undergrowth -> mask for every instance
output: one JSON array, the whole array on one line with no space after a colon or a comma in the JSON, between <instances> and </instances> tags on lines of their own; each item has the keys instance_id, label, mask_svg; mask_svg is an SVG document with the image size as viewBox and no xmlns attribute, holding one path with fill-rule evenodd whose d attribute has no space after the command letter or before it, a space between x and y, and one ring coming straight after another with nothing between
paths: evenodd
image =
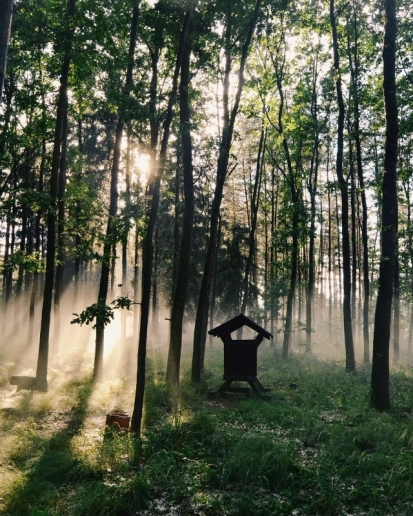
<instances>
[{"instance_id":1,"label":"undergrowth","mask_svg":"<svg viewBox=\"0 0 413 516\"><path fill-rule=\"evenodd\" d=\"M15 404L0 411L0 513L11 516L98 515L232 515L236 516L305 515L413 515L413 491L411 487L413 468L413 386L411 369L392 371L392 410L382 414L369 407L369 369L361 368L354 374L345 373L343 365L298 356L284 362L277 353L268 348L263 350L265 368L260 369L259 376L263 384L271 388L271 400L238 396L230 398L209 397L207 391L216 391L220 385L222 357L209 353L209 381L195 390L185 377L182 382L180 398L169 400L161 374L148 372L143 437L138 442L129 434L104 434L104 413L112 408L129 410L133 400L133 383L120 380L107 381L93 389L88 379L60 380L48 394L17 393L12 395Z\"/></svg>"}]
</instances>

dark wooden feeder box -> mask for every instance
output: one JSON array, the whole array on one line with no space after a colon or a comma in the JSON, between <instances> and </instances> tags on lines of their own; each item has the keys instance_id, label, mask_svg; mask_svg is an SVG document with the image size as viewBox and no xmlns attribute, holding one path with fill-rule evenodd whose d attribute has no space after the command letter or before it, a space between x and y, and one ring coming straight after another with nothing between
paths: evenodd
<instances>
[{"instance_id":1,"label":"dark wooden feeder box","mask_svg":"<svg viewBox=\"0 0 413 516\"><path fill-rule=\"evenodd\" d=\"M232 382L237 381L248 382L253 392L261 396L265 394L268 390L263 387L257 376L257 350L264 338L271 339L272 335L263 328L244 315L240 314L234 318L207 332L215 337L220 337L224 344L224 383L217 393L222 394L229 392L247 393L249 388L231 387ZM259 334L254 339L244 340L236 340L232 339L231 334L235 331L239 330L242 326L247 326Z\"/></svg>"}]
</instances>

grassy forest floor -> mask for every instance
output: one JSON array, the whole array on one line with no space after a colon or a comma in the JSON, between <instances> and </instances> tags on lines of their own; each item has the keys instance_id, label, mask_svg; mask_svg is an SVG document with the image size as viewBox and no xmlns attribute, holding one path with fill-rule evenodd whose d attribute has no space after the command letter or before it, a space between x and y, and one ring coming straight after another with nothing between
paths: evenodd
<instances>
[{"instance_id":1,"label":"grassy forest floor","mask_svg":"<svg viewBox=\"0 0 413 516\"><path fill-rule=\"evenodd\" d=\"M271 390L271 400L239 396L211 399L206 393L217 389L222 383L222 353L207 350L208 381L197 392L183 379L181 398L172 403L166 397L162 364L149 359L144 435L138 443L129 435L116 434L111 438L104 438L105 414L114 409L131 410L134 393L133 378L106 380L93 389L87 376L66 377L58 370L52 370L48 394L17 392L6 382L12 364L5 364L1 372L3 378L0 393L0 513L9 516L176 515L231 515L238 516L291 515L413 515L413 369L392 370L392 411L380 414L369 407L369 368L360 368L356 374L345 374L343 364L299 356L283 362L278 352L268 347L260 350L260 381Z\"/></svg>"}]
</instances>

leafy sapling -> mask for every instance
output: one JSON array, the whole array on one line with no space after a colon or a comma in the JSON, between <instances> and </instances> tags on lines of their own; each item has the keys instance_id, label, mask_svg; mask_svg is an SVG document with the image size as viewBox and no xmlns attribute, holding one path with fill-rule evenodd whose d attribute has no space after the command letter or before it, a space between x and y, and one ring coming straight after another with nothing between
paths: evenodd
<instances>
[{"instance_id":1,"label":"leafy sapling","mask_svg":"<svg viewBox=\"0 0 413 516\"><path fill-rule=\"evenodd\" d=\"M124 296L119 296L108 305L105 303L104 299L99 299L98 302L89 306L79 314L72 313L77 317L71 321L71 324L80 324L81 327L84 324L88 325L93 322L94 319L100 319L104 328L114 319L114 310L119 309L123 309L132 310L132 304L140 304ZM91 327L95 330L97 324Z\"/></svg>"}]
</instances>

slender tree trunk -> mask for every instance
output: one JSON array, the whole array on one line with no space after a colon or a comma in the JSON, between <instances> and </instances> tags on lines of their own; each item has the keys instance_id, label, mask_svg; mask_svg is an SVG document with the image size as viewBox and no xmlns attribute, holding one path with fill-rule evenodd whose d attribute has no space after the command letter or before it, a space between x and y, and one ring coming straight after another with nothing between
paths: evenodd
<instances>
[{"instance_id":1,"label":"slender tree trunk","mask_svg":"<svg viewBox=\"0 0 413 516\"><path fill-rule=\"evenodd\" d=\"M340 72L338 45L338 41L334 0L330 0L330 20L333 37L334 63L336 91L339 111L338 116L338 134L336 164L336 171L341 194L342 208L342 216L341 220L342 232L343 266L343 307L344 329L346 360L346 371L355 371L355 361L352 328L351 303L351 274L350 253L348 201L348 186L343 174L344 121L344 105Z\"/></svg>"},{"instance_id":2,"label":"slender tree trunk","mask_svg":"<svg viewBox=\"0 0 413 516\"><path fill-rule=\"evenodd\" d=\"M270 293L271 305L271 334L274 336L270 345L277 348L277 331L276 331L279 306L278 295L275 295L277 277L276 276L276 269L277 251L274 239L277 225L279 186L278 180L275 186L275 167L272 167L271 178L271 240L270 257L270 279L271 289Z\"/></svg>"},{"instance_id":3,"label":"slender tree trunk","mask_svg":"<svg viewBox=\"0 0 413 516\"><path fill-rule=\"evenodd\" d=\"M66 175L67 161L66 157L67 145L67 124L68 118L66 105L66 109L62 131L62 140L60 166L58 182L57 201L57 254L56 252L57 260L54 299L54 329L53 333L54 347L54 352L57 353L59 348L60 334L60 304L63 291L64 265L65 254L64 250L65 240L64 236L65 212L64 196L66 187Z\"/></svg>"},{"instance_id":4,"label":"slender tree trunk","mask_svg":"<svg viewBox=\"0 0 413 516\"><path fill-rule=\"evenodd\" d=\"M174 245L173 258L172 281L171 304L172 306L178 279L179 262L180 240L180 208L179 210L180 200L181 174L180 173L182 157L182 150L178 144L177 155L177 159L175 181L174 215Z\"/></svg>"},{"instance_id":5,"label":"slender tree trunk","mask_svg":"<svg viewBox=\"0 0 413 516\"><path fill-rule=\"evenodd\" d=\"M393 308L393 361L399 361L400 357L400 289L399 266L399 262L397 254L398 247L396 241L396 255L394 267L394 290L393 297L394 295ZM397 227L396 232L397 234Z\"/></svg>"},{"instance_id":6,"label":"slender tree trunk","mask_svg":"<svg viewBox=\"0 0 413 516\"><path fill-rule=\"evenodd\" d=\"M159 226L155 225L154 237L153 241L154 251L153 263L152 272L152 328L155 336L158 337L158 281L159 259L160 252L159 243Z\"/></svg>"},{"instance_id":7,"label":"slender tree trunk","mask_svg":"<svg viewBox=\"0 0 413 516\"><path fill-rule=\"evenodd\" d=\"M170 340L166 376L166 380L171 387L176 387L179 383L183 321L186 297L189 282L194 212L194 197L191 130L190 119L190 101L189 96L190 74L190 57L192 45L192 24L190 20L189 23L182 56L181 79L179 90L180 104L180 126L182 146L182 154L184 181L184 189L185 203L177 282L174 294L171 313Z\"/></svg>"},{"instance_id":8,"label":"slender tree trunk","mask_svg":"<svg viewBox=\"0 0 413 516\"><path fill-rule=\"evenodd\" d=\"M216 299L217 281L218 255L218 251L220 246L222 231L221 232L222 226L222 220L220 215L218 222L218 227L217 244L214 255L213 260L213 269L212 273L213 277L212 282L212 294L211 298L209 319L210 321L211 327L214 327L215 302ZM210 341L209 341L211 348L213 345L213 341L214 337L210 334Z\"/></svg>"},{"instance_id":9,"label":"slender tree trunk","mask_svg":"<svg viewBox=\"0 0 413 516\"><path fill-rule=\"evenodd\" d=\"M362 205L362 234L363 256L363 281L364 289L363 312L363 356L365 365L370 363L369 334L370 289L369 270L368 237L368 210L366 196L366 190L364 180L362 152L361 144L360 123L360 114L358 88L359 84L359 70L358 47L358 29L356 24L355 29L355 48L354 71L352 75L354 78L354 129L356 148L357 171Z\"/></svg>"},{"instance_id":10,"label":"slender tree trunk","mask_svg":"<svg viewBox=\"0 0 413 516\"><path fill-rule=\"evenodd\" d=\"M333 281L333 264L332 251L333 247L332 236L332 217L333 215L332 210L331 193L329 187L327 190L328 220L328 230L327 228L328 236L328 289L329 293L328 312L328 318L330 322L328 326L329 341L331 341L332 335L332 323L333 301L334 296L332 279ZM330 151L330 150L328 148L327 157L327 166L326 175L327 183L329 180Z\"/></svg>"},{"instance_id":11,"label":"slender tree trunk","mask_svg":"<svg viewBox=\"0 0 413 516\"><path fill-rule=\"evenodd\" d=\"M33 278L32 289L29 306L29 318L27 342L26 344L28 348L32 344L34 331L35 309L40 283L40 272L35 270ZM36 212L34 231L35 247L35 253L38 260L40 260L41 234L40 226L41 227L42 210L40 209ZM45 164L46 160L46 139L43 137L42 144L42 154L39 173L38 191L39 195L43 193Z\"/></svg>"},{"instance_id":12,"label":"slender tree trunk","mask_svg":"<svg viewBox=\"0 0 413 516\"><path fill-rule=\"evenodd\" d=\"M362 231L363 253L363 279L364 289L363 312L363 321L364 363L366 364L370 363L370 356L369 341L370 341L369 332L370 293L369 265L368 242L368 210L364 182L364 177L362 165L361 145L360 136L356 131L357 165L360 190L361 190L362 212Z\"/></svg>"},{"instance_id":13,"label":"slender tree trunk","mask_svg":"<svg viewBox=\"0 0 413 516\"><path fill-rule=\"evenodd\" d=\"M24 200L22 205L20 205L21 217L20 236L19 251L22 255L27 253L28 213L28 207ZM24 267L20 263L18 270L18 275L16 283L16 288L15 290L16 298L19 302L21 299L21 293L23 286ZM30 169L29 154L27 157L27 161L24 168L24 177L22 183L23 188L26 189L29 187L29 177ZM19 312L21 311L19 306Z\"/></svg>"},{"instance_id":14,"label":"slender tree trunk","mask_svg":"<svg viewBox=\"0 0 413 516\"><path fill-rule=\"evenodd\" d=\"M0 4L0 104L1 104L6 68L7 56L9 44L13 11L13 6L14 0L3 0Z\"/></svg>"},{"instance_id":15,"label":"slender tree trunk","mask_svg":"<svg viewBox=\"0 0 413 516\"><path fill-rule=\"evenodd\" d=\"M335 198L335 219L337 235L337 265L333 264L337 267L338 274L334 276L335 291L334 294L334 301L336 302L338 297L340 300L342 296L342 250L341 241L339 209L338 200L338 193L336 188L334 192ZM337 283L338 285L338 294L337 291Z\"/></svg>"},{"instance_id":16,"label":"slender tree trunk","mask_svg":"<svg viewBox=\"0 0 413 516\"><path fill-rule=\"evenodd\" d=\"M410 186L410 179L404 183L405 192L407 203L407 219L408 241L408 245L410 253L410 271L413 271L413 246L412 223L411 207ZM413 305L411 302L410 317L407 348L408 354L409 359L412 355L413 337ZM413 293L413 280L410 275L410 292Z\"/></svg>"},{"instance_id":17,"label":"slender tree trunk","mask_svg":"<svg viewBox=\"0 0 413 516\"><path fill-rule=\"evenodd\" d=\"M74 271L74 275L73 282L74 280L73 297L73 306L74 310L77 310L78 299L79 295L79 284L81 280L80 274L81 260L80 256L77 252L75 256ZM77 125L78 149L83 158L83 151L82 124L82 119L83 118L79 117ZM78 230L75 236L75 249L80 249L82 240ZM75 217L78 224L81 212L81 208L80 203L78 200L75 210ZM76 178L80 181L82 174L81 170Z\"/></svg>"},{"instance_id":18,"label":"slender tree trunk","mask_svg":"<svg viewBox=\"0 0 413 516\"><path fill-rule=\"evenodd\" d=\"M138 298L139 292L139 227L136 223L135 234L135 238L134 261L134 275L133 279L134 295L134 299L135 303ZM135 307L134 313L133 330L133 336L137 335L138 329L139 321L137 308Z\"/></svg>"},{"instance_id":19,"label":"slender tree trunk","mask_svg":"<svg viewBox=\"0 0 413 516\"><path fill-rule=\"evenodd\" d=\"M57 113L54 140L49 193L51 202L47 216L47 238L45 279L40 333L39 348L36 376L37 389L43 391L47 391L48 385L47 378L48 372L49 338L52 302L53 298L56 237L55 233L56 229L55 215L54 211L57 201L59 168L60 164L61 153L62 135L67 106L67 89L69 70L71 61L72 43L74 31L72 19L74 17L76 9L76 0L70 0L67 15L67 25L69 29L68 35L66 41L66 47L65 54L63 59L57 108Z\"/></svg>"},{"instance_id":20,"label":"slender tree trunk","mask_svg":"<svg viewBox=\"0 0 413 516\"><path fill-rule=\"evenodd\" d=\"M315 282L315 271L316 267L315 260L315 244L316 230L315 226L316 218L316 199L318 178L319 158L319 136L318 119L317 86L316 82L317 78L317 74L315 70L312 97L312 104L311 109L313 122L315 125L315 138L311 160L309 184L308 188L310 196L310 230L308 279L306 301L306 352L311 354L312 346L313 317L312 310ZM322 240L320 237L320 247Z\"/></svg>"},{"instance_id":21,"label":"slender tree trunk","mask_svg":"<svg viewBox=\"0 0 413 516\"><path fill-rule=\"evenodd\" d=\"M4 265L2 273L3 278L2 283L2 294L3 302L6 303L7 299L6 293L9 271L7 265L9 260L10 242L11 220L11 211L10 207L6 214L6 226L4 250L3 263Z\"/></svg>"},{"instance_id":22,"label":"slender tree trunk","mask_svg":"<svg viewBox=\"0 0 413 516\"><path fill-rule=\"evenodd\" d=\"M268 175L265 169L265 163L263 163L264 171L264 194L264 202L265 206L264 210L264 324L264 328L267 328L268 324L268 314L270 305L269 292L269 277L270 273L269 268L269 223L268 216L269 212L267 203L268 201Z\"/></svg>"},{"instance_id":23,"label":"slender tree trunk","mask_svg":"<svg viewBox=\"0 0 413 516\"><path fill-rule=\"evenodd\" d=\"M290 280L286 304L283 346L283 357L287 358L289 354L290 350L292 327L294 298L295 297L297 280L299 271L299 227L300 195L297 186L297 179L294 173L289 145L284 131L283 118L284 114L285 98L283 87L283 80L284 78L283 69L285 62L285 50L280 66L276 70L276 74L277 88L280 102L278 110L276 127L282 142L284 152L285 160L287 164L286 171L276 162L276 164L286 180L291 193L292 223L292 229L291 233L292 241L291 249Z\"/></svg>"},{"instance_id":24,"label":"slender tree trunk","mask_svg":"<svg viewBox=\"0 0 413 516\"><path fill-rule=\"evenodd\" d=\"M255 235L257 226L261 184L262 182L263 167L265 148L266 132L263 125L261 132L257 159L256 172L253 194L251 201L251 225L249 235L249 241L248 254L245 268L243 284L243 296L241 308L241 313L246 314L248 300L249 298L249 287L250 275L255 248ZM241 339L242 331L238 338Z\"/></svg>"},{"instance_id":25,"label":"slender tree trunk","mask_svg":"<svg viewBox=\"0 0 413 516\"><path fill-rule=\"evenodd\" d=\"M413 341L413 306L412 304L410 311L410 322L409 326L408 343L408 347L407 349L408 353L408 357L411 358L412 357Z\"/></svg>"},{"instance_id":26,"label":"slender tree trunk","mask_svg":"<svg viewBox=\"0 0 413 516\"><path fill-rule=\"evenodd\" d=\"M352 252L351 277L351 312L354 316L357 321L356 310L357 278L357 230L356 232L357 222L356 196L355 169L354 171L352 140L350 139L349 145L350 149L349 151L350 171L350 181L351 193L350 197L351 213L351 248Z\"/></svg>"},{"instance_id":27,"label":"slender tree trunk","mask_svg":"<svg viewBox=\"0 0 413 516\"><path fill-rule=\"evenodd\" d=\"M13 113L12 102L15 96L16 87L15 82L15 75L13 71L9 75L8 86L5 91L5 101L2 129L0 137L0 156L4 155L8 138L9 131L11 119ZM11 180L11 174L9 174L0 186L0 198L5 191L9 181ZM0 98L0 106L1 104L1 96Z\"/></svg>"},{"instance_id":28,"label":"slender tree trunk","mask_svg":"<svg viewBox=\"0 0 413 516\"><path fill-rule=\"evenodd\" d=\"M129 222L131 203L131 172L130 168L131 162L131 135L132 131L128 124L127 133L126 169L125 172L125 210L124 233L122 237L122 296L128 296L129 287L128 272L128 244L130 227ZM127 324L127 315L125 310L122 310L121 315L121 340L122 344L126 344Z\"/></svg>"},{"instance_id":29,"label":"slender tree trunk","mask_svg":"<svg viewBox=\"0 0 413 516\"><path fill-rule=\"evenodd\" d=\"M131 429L139 436L141 432L146 376L146 361L147 339L153 266L154 247L153 242L160 198L160 183L166 164L166 157L173 114L173 107L176 101L177 89L186 32L188 27L189 17L185 16L183 27L181 31L176 63L174 72L172 88L169 98L167 112L163 127L163 133L158 166L154 160L148 194L150 201L150 210L148 216L147 228L142 247L142 286L141 311L137 365L137 377L133 413L131 423ZM157 132L153 124L152 133L152 140L154 140ZM156 75L156 69L152 73Z\"/></svg>"},{"instance_id":30,"label":"slender tree trunk","mask_svg":"<svg viewBox=\"0 0 413 516\"><path fill-rule=\"evenodd\" d=\"M219 215L229 160L229 153L232 142L235 123L238 112L244 81L244 72L248 54L260 10L260 0L257 0L249 23L247 35L243 45L238 76L238 84L233 107L230 114L229 105L229 87L232 59L231 53L232 15L231 10L228 11L226 22L226 60L224 78L223 102L224 106L223 125L217 167L217 178L211 210L210 229L205 263L197 310L194 333L194 343L191 378L193 382L200 382L203 376L205 347L208 321L213 264L213 258L217 241Z\"/></svg>"},{"instance_id":31,"label":"slender tree trunk","mask_svg":"<svg viewBox=\"0 0 413 516\"><path fill-rule=\"evenodd\" d=\"M397 223L397 163L398 141L398 114L396 90L396 75L395 71L397 26L396 15L396 0L385 0L383 63L383 87L386 121L386 132L384 170L382 186L382 201L381 252L378 295L376 307L373 342L371 388L371 401L373 406L380 410L388 410L390 406L389 379L389 351L391 316L396 253Z\"/></svg>"},{"instance_id":32,"label":"slender tree trunk","mask_svg":"<svg viewBox=\"0 0 413 516\"><path fill-rule=\"evenodd\" d=\"M114 151L111 172L110 197L110 203L104 248L98 297L98 302L106 303L108 291L111 256L112 245L116 238L116 223L115 219L117 215L118 201L118 179L123 131L125 121L124 106L120 106L118 113L118 120L116 129ZM134 6L133 10L128 57L128 64L124 89L123 92L123 100L126 101L129 97L132 86L132 78L134 63L134 55L136 44L137 32L140 10L138 6ZM104 342L104 322L101 316L96 317L96 329L95 352L93 375L93 381L99 381L102 375Z\"/></svg>"},{"instance_id":33,"label":"slender tree trunk","mask_svg":"<svg viewBox=\"0 0 413 516\"><path fill-rule=\"evenodd\" d=\"M285 318L283 346L283 357L287 358L290 351L292 326L293 306L297 280L298 258L298 205L294 202L293 207L292 236L291 263L290 284L287 299Z\"/></svg>"}]
</instances>

